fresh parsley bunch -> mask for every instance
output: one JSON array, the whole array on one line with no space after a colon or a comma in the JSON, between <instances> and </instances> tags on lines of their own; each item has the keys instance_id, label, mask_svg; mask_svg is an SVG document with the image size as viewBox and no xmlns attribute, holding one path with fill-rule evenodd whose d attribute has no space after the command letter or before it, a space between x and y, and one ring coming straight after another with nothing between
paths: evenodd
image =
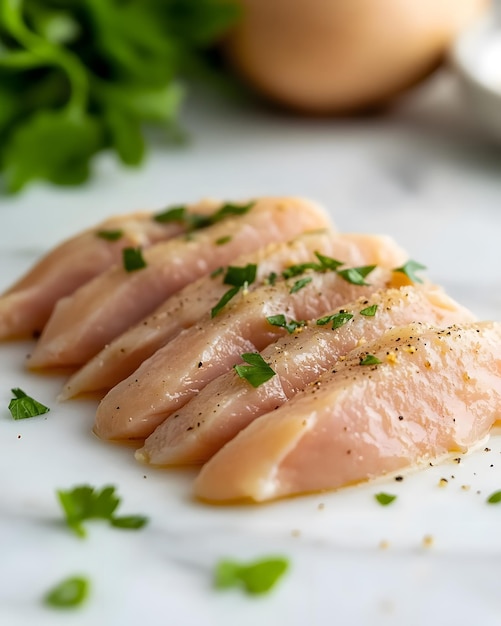
<instances>
[{"instance_id":1,"label":"fresh parsley bunch","mask_svg":"<svg viewBox=\"0 0 501 626\"><path fill-rule=\"evenodd\" d=\"M32 179L46 179L56 184L71 185L82 183L89 175L91 158L100 150L114 149L124 164L137 165L142 161L145 150L143 127L146 122L168 127L175 120L182 94L179 77L204 68L206 49L217 40L238 17L238 9L232 0L0 0L0 165L6 189L11 192L18 192Z\"/></svg>"}]
</instances>

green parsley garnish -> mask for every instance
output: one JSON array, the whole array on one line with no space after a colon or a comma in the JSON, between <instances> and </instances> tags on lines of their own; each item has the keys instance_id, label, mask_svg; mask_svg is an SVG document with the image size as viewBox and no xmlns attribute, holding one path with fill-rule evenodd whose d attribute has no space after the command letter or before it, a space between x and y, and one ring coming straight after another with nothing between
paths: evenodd
<instances>
[{"instance_id":1,"label":"green parsley garnish","mask_svg":"<svg viewBox=\"0 0 501 626\"><path fill-rule=\"evenodd\" d=\"M78 576L67 578L50 590L44 597L44 601L48 606L56 608L74 608L79 606L84 602L88 595L90 585L88 579Z\"/></svg>"},{"instance_id":2,"label":"green parsley garnish","mask_svg":"<svg viewBox=\"0 0 501 626\"><path fill-rule=\"evenodd\" d=\"M231 299L237 295L242 287L246 288L255 281L257 273L257 264L249 264L243 267L231 266L228 267L225 275L223 281L224 284L233 285L221 298L218 302L211 310L211 318L214 318L224 307Z\"/></svg>"},{"instance_id":3,"label":"green parsley garnish","mask_svg":"<svg viewBox=\"0 0 501 626\"><path fill-rule=\"evenodd\" d=\"M211 272L210 276L211 278L215 278L220 275L224 272L224 268L222 266L218 268Z\"/></svg>"},{"instance_id":4,"label":"green parsley garnish","mask_svg":"<svg viewBox=\"0 0 501 626\"><path fill-rule=\"evenodd\" d=\"M217 589L226 589L234 587L240 587L250 594L262 594L271 590L282 576L285 574L289 566L288 560L282 557L269 557L247 564L242 564L232 560L222 560L217 564L215 572L214 584Z\"/></svg>"},{"instance_id":5,"label":"green parsley garnish","mask_svg":"<svg viewBox=\"0 0 501 626\"><path fill-rule=\"evenodd\" d=\"M131 272L143 269L148 266L143 257L142 253L141 248L135 248L129 247L122 250L123 260L123 264L124 268L127 272Z\"/></svg>"},{"instance_id":6,"label":"green parsley garnish","mask_svg":"<svg viewBox=\"0 0 501 626\"><path fill-rule=\"evenodd\" d=\"M252 386L256 388L272 378L275 374L274 370L267 364L259 353L245 353L240 356L249 365L235 365L234 368L238 375L248 381Z\"/></svg>"},{"instance_id":7,"label":"green parsley garnish","mask_svg":"<svg viewBox=\"0 0 501 626\"><path fill-rule=\"evenodd\" d=\"M297 329L306 325L306 322L303 320L298 321L291 319L288 323L284 314L279 314L278 315L270 316L266 318L271 325L281 327L285 329L290 335Z\"/></svg>"},{"instance_id":8,"label":"green parsley garnish","mask_svg":"<svg viewBox=\"0 0 501 626\"><path fill-rule=\"evenodd\" d=\"M332 329L334 330L346 324L349 320L353 318L353 315L344 311L341 311L332 315L328 315L317 319L316 324L319 325L325 325L332 322Z\"/></svg>"},{"instance_id":9,"label":"green parsley garnish","mask_svg":"<svg viewBox=\"0 0 501 626\"><path fill-rule=\"evenodd\" d=\"M424 265L412 260L410 260L400 267L394 269L393 271L398 272L405 274L408 278L414 282L418 283L422 283L424 281L416 275L417 271L428 269Z\"/></svg>"},{"instance_id":10,"label":"green parsley garnish","mask_svg":"<svg viewBox=\"0 0 501 626\"><path fill-rule=\"evenodd\" d=\"M266 280L266 282L270 285L275 285L277 278L278 277L276 272L271 272L268 276Z\"/></svg>"},{"instance_id":11,"label":"green parsley garnish","mask_svg":"<svg viewBox=\"0 0 501 626\"><path fill-rule=\"evenodd\" d=\"M316 250L314 253L319 262L305 262L307 263L293 265L287 268L282 272L282 276L287 279L297 276L310 269L319 272L324 272L330 270L335 270L343 264L342 262L330 257L323 255Z\"/></svg>"},{"instance_id":12,"label":"green parsley garnish","mask_svg":"<svg viewBox=\"0 0 501 626\"><path fill-rule=\"evenodd\" d=\"M366 316L370 317L371 316L375 316L378 307L377 303L367 307L361 310L360 309L360 314Z\"/></svg>"},{"instance_id":13,"label":"green parsley garnish","mask_svg":"<svg viewBox=\"0 0 501 626\"><path fill-rule=\"evenodd\" d=\"M44 414L50 411L48 407L40 403L25 393L25 392L18 388L11 389L11 391L15 397L10 400L9 407L12 417L16 420L34 417Z\"/></svg>"},{"instance_id":14,"label":"green parsley garnish","mask_svg":"<svg viewBox=\"0 0 501 626\"><path fill-rule=\"evenodd\" d=\"M389 493L380 492L374 496L376 500L380 505L385 506L386 506L392 503L397 497L396 495L388 494Z\"/></svg>"},{"instance_id":15,"label":"green parsley garnish","mask_svg":"<svg viewBox=\"0 0 501 626\"><path fill-rule=\"evenodd\" d=\"M100 491L88 485L82 485L69 490L57 490L57 496L65 514L68 526L80 537L86 537L86 532L81 523L91 519L103 519L109 521L112 526L127 529L138 529L142 527L148 522L148 518L139 515L119 517L114 515L121 499L115 495L115 486L105 486Z\"/></svg>"},{"instance_id":16,"label":"green parsley garnish","mask_svg":"<svg viewBox=\"0 0 501 626\"><path fill-rule=\"evenodd\" d=\"M221 221L227 217L233 215L244 215L255 205L255 200L244 205L238 205L230 203L223 204L220 208L211 215L203 215L195 213L190 213L186 206L175 206L155 215L153 219L162 223L175 221L184 223L189 231L195 230L209 226Z\"/></svg>"},{"instance_id":17,"label":"green parsley garnish","mask_svg":"<svg viewBox=\"0 0 501 626\"><path fill-rule=\"evenodd\" d=\"M353 268L347 268L342 270L338 270L337 272L339 276L348 282L355 285L364 286L368 285L364 279L375 269L376 265L371 265L369 266L364 266Z\"/></svg>"},{"instance_id":18,"label":"green parsley garnish","mask_svg":"<svg viewBox=\"0 0 501 626\"><path fill-rule=\"evenodd\" d=\"M378 358L371 354L367 354L365 357L360 360L360 365L365 365L363 366L370 365L376 365L381 363L381 362Z\"/></svg>"},{"instance_id":19,"label":"green parsley garnish","mask_svg":"<svg viewBox=\"0 0 501 626\"><path fill-rule=\"evenodd\" d=\"M101 230L96 232L96 236L100 238L104 239L108 241L116 241L122 238L124 234L123 230L117 229L115 230Z\"/></svg>"},{"instance_id":20,"label":"green parsley garnish","mask_svg":"<svg viewBox=\"0 0 501 626\"><path fill-rule=\"evenodd\" d=\"M88 178L94 156L103 151L114 151L125 165L136 166L143 161L146 149L145 125L156 125L165 143L179 143L182 134L176 121L185 90L181 82L187 73L201 77L217 76L210 50L239 18L241 9L236 2L225 0L107 0L1 0L0 5L0 48L1 68L0 91L0 166L3 188L14 193L36 178L60 185L79 185Z\"/></svg>"},{"instance_id":21,"label":"green parsley garnish","mask_svg":"<svg viewBox=\"0 0 501 626\"><path fill-rule=\"evenodd\" d=\"M215 240L215 244L219 246L219 245L223 245L230 242L232 238L230 235L228 235L219 238Z\"/></svg>"},{"instance_id":22,"label":"green parsley garnish","mask_svg":"<svg viewBox=\"0 0 501 626\"><path fill-rule=\"evenodd\" d=\"M296 281L293 285L290 290L290 294L293 294L297 292L303 288L312 281L312 277L306 277Z\"/></svg>"},{"instance_id":23,"label":"green parsley garnish","mask_svg":"<svg viewBox=\"0 0 501 626\"><path fill-rule=\"evenodd\" d=\"M332 270L336 270L343 265L343 262L338 260L331 257L326 256L316 251L314 253L320 263L320 271Z\"/></svg>"},{"instance_id":24,"label":"green parsley garnish","mask_svg":"<svg viewBox=\"0 0 501 626\"><path fill-rule=\"evenodd\" d=\"M178 206L170 207L161 212L158 213L153 216L154 220L160 223L180 222L184 222L186 218L187 210L186 206Z\"/></svg>"},{"instance_id":25,"label":"green parsley garnish","mask_svg":"<svg viewBox=\"0 0 501 626\"><path fill-rule=\"evenodd\" d=\"M501 502L501 491L497 491L493 493L487 498L487 503L492 504L496 504L500 502Z\"/></svg>"}]
</instances>

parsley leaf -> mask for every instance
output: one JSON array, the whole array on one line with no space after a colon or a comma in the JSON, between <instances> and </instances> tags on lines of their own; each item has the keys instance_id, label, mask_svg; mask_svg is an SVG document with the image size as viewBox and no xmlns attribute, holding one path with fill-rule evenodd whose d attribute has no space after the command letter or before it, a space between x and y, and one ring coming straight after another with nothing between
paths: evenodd
<instances>
[{"instance_id":1,"label":"parsley leaf","mask_svg":"<svg viewBox=\"0 0 501 626\"><path fill-rule=\"evenodd\" d=\"M105 240L110 241L116 241L122 238L124 234L123 230L118 229L114 230L101 230L96 232L96 236Z\"/></svg>"},{"instance_id":2,"label":"parsley leaf","mask_svg":"<svg viewBox=\"0 0 501 626\"><path fill-rule=\"evenodd\" d=\"M315 255L318 259L320 263L321 270L337 270L343 263L343 262L333 258L326 256L322 254L315 250Z\"/></svg>"},{"instance_id":3,"label":"parsley leaf","mask_svg":"<svg viewBox=\"0 0 501 626\"><path fill-rule=\"evenodd\" d=\"M127 529L139 529L147 523L148 519L143 516L134 516L116 517L115 512L120 502L120 498L115 493L115 486L105 486L100 491L88 485L82 485L69 490L58 490L57 495L66 517L67 524L79 537L86 537L86 532L82 524L86 521L92 519L103 519L109 521L112 526Z\"/></svg>"},{"instance_id":4,"label":"parsley leaf","mask_svg":"<svg viewBox=\"0 0 501 626\"><path fill-rule=\"evenodd\" d=\"M362 315L370 317L375 316L378 306L377 304L373 304L359 311L361 312L358 312Z\"/></svg>"},{"instance_id":5,"label":"parsley leaf","mask_svg":"<svg viewBox=\"0 0 501 626\"><path fill-rule=\"evenodd\" d=\"M18 388L15 388L11 390L15 398L11 399L8 407L11 413L12 417L16 420L34 417L44 414L50 411L50 409L26 394L25 392Z\"/></svg>"},{"instance_id":6,"label":"parsley leaf","mask_svg":"<svg viewBox=\"0 0 501 626\"><path fill-rule=\"evenodd\" d=\"M375 269L376 265L371 265L369 266L365 266L354 268L347 268L342 270L338 270L337 272L339 276L348 282L355 285L364 286L368 285L364 279Z\"/></svg>"},{"instance_id":7,"label":"parsley leaf","mask_svg":"<svg viewBox=\"0 0 501 626\"><path fill-rule=\"evenodd\" d=\"M396 495L388 494L389 493L380 492L374 496L376 500L380 505L385 506L386 506L392 503L397 497Z\"/></svg>"},{"instance_id":8,"label":"parsley leaf","mask_svg":"<svg viewBox=\"0 0 501 626\"><path fill-rule=\"evenodd\" d=\"M173 206L175 207L170 207L160 212L155 214L153 217L154 220L160 223L181 222L185 221L186 217L187 210L185 206Z\"/></svg>"},{"instance_id":9,"label":"parsley leaf","mask_svg":"<svg viewBox=\"0 0 501 626\"><path fill-rule=\"evenodd\" d=\"M175 137L175 123L183 91L178 80L188 74L220 80L213 57L205 52L239 19L242 10L232 0L132 0L125 2L118 0L27 1L5 0L0 3L1 86L0 91L0 169L9 192L17 192L31 181L43 179L62 185L79 184L89 176L91 159L100 151L113 149L125 164L136 165L142 162L145 150L144 123L151 123L162 129L166 138Z\"/></svg>"},{"instance_id":10,"label":"parsley leaf","mask_svg":"<svg viewBox=\"0 0 501 626\"><path fill-rule=\"evenodd\" d=\"M251 284L255 281L257 273L257 264L249 264L243 267L233 266L228 267L223 280L224 284L240 287Z\"/></svg>"},{"instance_id":11,"label":"parsley leaf","mask_svg":"<svg viewBox=\"0 0 501 626\"><path fill-rule=\"evenodd\" d=\"M277 278L278 277L276 272L270 272L270 273L266 279L266 282L270 285L272 286L275 285Z\"/></svg>"},{"instance_id":12,"label":"parsley leaf","mask_svg":"<svg viewBox=\"0 0 501 626\"><path fill-rule=\"evenodd\" d=\"M369 365L376 365L381 363L381 362L378 358L371 354L367 354L365 357L360 359L360 365L366 366Z\"/></svg>"},{"instance_id":13,"label":"parsley leaf","mask_svg":"<svg viewBox=\"0 0 501 626\"><path fill-rule=\"evenodd\" d=\"M325 325L332 322L332 329L334 330L346 324L349 320L353 318L353 315L344 311L341 311L332 315L328 315L318 319L316 323L318 325Z\"/></svg>"},{"instance_id":14,"label":"parsley leaf","mask_svg":"<svg viewBox=\"0 0 501 626\"><path fill-rule=\"evenodd\" d=\"M278 315L270 316L266 318L268 322L272 325L284 328L290 334L291 334L300 327L304 327L307 323L303 320L298 321L291 319L288 323L284 314L279 314Z\"/></svg>"},{"instance_id":15,"label":"parsley leaf","mask_svg":"<svg viewBox=\"0 0 501 626\"><path fill-rule=\"evenodd\" d=\"M501 502L501 491L497 491L493 493L487 498L487 503L492 504L496 504L500 502Z\"/></svg>"},{"instance_id":16,"label":"parsley leaf","mask_svg":"<svg viewBox=\"0 0 501 626\"><path fill-rule=\"evenodd\" d=\"M293 294L297 292L303 288L312 281L312 277L306 277L296 281L291 288L289 294Z\"/></svg>"},{"instance_id":17,"label":"parsley leaf","mask_svg":"<svg viewBox=\"0 0 501 626\"><path fill-rule=\"evenodd\" d=\"M88 595L90 585L88 579L78 576L67 578L51 589L44 597L44 602L49 606L55 608L74 608L80 606L86 599Z\"/></svg>"},{"instance_id":18,"label":"parsley leaf","mask_svg":"<svg viewBox=\"0 0 501 626\"><path fill-rule=\"evenodd\" d=\"M147 264L143 257L142 252L140 247L136 248L129 247L122 250L123 260L123 264L124 268L127 272L131 272L143 269L147 267Z\"/></svg>"},{"instance_id":19,"label":"parsley leaf","mask_svg":"<svg viewBox=\"0 0 501 626\"><path fill-rule=\"evenodd\" d=\"M394 269L395 272L400 272L406 275L412 281L417 283L421 283L424 281L416 275L417 271L428 269L424 265L412 260L410 260L400 267Z\"/></svg>"},{"instance_id":20,"label":"parsley leaf","mask_svg":"<svg viewBox=\"0 0 501 626\"><path fill-rule=\"evenodd\" d=\"M219 246L230 242L232 238L230 235L226 235L228 236L223 236L215 240L215 244Z\"/></svg>"},{"instance_id":21,"label":"parsley leaf","mask_svg":"<svg viewBox=\"0 0 501 626\"><path fill-rule=\"evenodd\" d=\"M235 365L234 368L238 375L248 381L252 386L256 388L272 378L275 374L274 370L267 364L259 353L245 353L240 356L249 365Z\"/></svg>"},{"instance_id":22,"label":"parsley leaf","mask_svg":"<svg viewBox=\"0 0 501 626\"><path fill-rule=\"evenodd\" d=\"M246 288L247 286L255 281L257 273L257 264L249 264L243 267L233 266L228 267L223 280L224 284L232 285L232 288L226 292L211 310L211 318L214 318L224 307L234 297L239 293L241 287Z\"/></svg>"},{"instance_id":23,"label":"parsley leaf","mask_svg":"<svg viewBox=\"0 0 501 626\"><path fill-rule=\"evenodd\" d=\"M227 589L233 587L242 587L248 594L262 594L271 590L286 572L289 566L288 560L282 557L268 557L249 564L241 564L232 560L222 560L216 565L214 584L217 589Z\"/></svg>"}]
</instances>

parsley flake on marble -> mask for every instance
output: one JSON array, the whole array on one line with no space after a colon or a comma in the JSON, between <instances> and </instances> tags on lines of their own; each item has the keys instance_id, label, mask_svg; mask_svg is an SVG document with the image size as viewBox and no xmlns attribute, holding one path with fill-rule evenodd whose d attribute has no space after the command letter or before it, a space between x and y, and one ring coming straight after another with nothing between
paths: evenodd
<instances>
[{"instance_id":1,"label":"parsley flake on marble","mask_svg":"<svg viewBox=\"0 0 501 626\"><path fill-rule=\"evenodd\" d=\"M88 579L80 576L73 576L65 579L48 591L44 598L45 605L55 608L75 608L80 606L87 598L90 586Z\"/></svg>"},{"instance_id":2,"label":"parsley flake on marble","mask_svg":"<svg viewBox=\"0 0 501 626\"><path fill-rule=\"evenodd\" d=\"M33 398L27 395L24 391L19 388L14 388L10 390L15 397L10 400L8 407L14 420L24 419L38 416L46 413L50 411L50 409Z\"/></svg>"},{"instance_id":3,"label":"parsley flake on marble","mask_svg":"<svg viewBox=\"0 0 501 626\"><path fill-rule=\"evenodd\" d=\"M242 564L236 561L230 560L222 560L216 565L214 581L216 589L226 589L235 587L239 587L243 589L248 593L254 595L267 593L273 588L289 568L289 560L283 557L269 557L247 564Z\"/></svg>"},{"instance_id":4,"label":"parsley flake on marble","mask_svg":"<svg viewBox=\"0 0 501 626\"><path fill-rule=\"evenodd\" d=\"M86 532L82 523L92 519L100 519L108 521L113 526L125 529L140 529L149 521L147 517L137 515L118 517L114 514L121 500L115 493L115 486L106 486L99 490L87 485L81 485L69 490L57 490L57 496L65 514L67 524L79 537L86 537Z\"/></svg>"}]
</instances>

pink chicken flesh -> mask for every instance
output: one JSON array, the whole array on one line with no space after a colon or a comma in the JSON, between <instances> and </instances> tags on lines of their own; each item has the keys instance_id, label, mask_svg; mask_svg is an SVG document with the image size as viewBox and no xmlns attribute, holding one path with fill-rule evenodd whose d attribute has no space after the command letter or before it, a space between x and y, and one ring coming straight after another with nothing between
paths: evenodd
<instances>
[{"instance_id":1,"label":"pink chicken flesh","mask_svg":"<svg viewBox=\"0 0 501 626\"><path fill-rule=\"evenodd\" d=\"M269 323L266 317L283 314L296 320L307 320L317 317L343 303L391 285L394 275L390 269L377 268L366 278L370 284L361 286L350 283L333 272L321 273L315 272L307 277L312 280L296 293L290 293L298 277L271 285L264 285L249 293L241 292L212 320L209 314L193 327L182 332L142 364L134 373L111 390L100 403L96 416L94 429L97 435L105 439L141 439L146 437L172 413L185 404L210 382L240 361L241 354L260 351L286 332L282 329Z\"/></svg>"},{"instance_id":2,"label":"pink chicken flesh","mask_svg":"<svg viewBox=\"0 0 501 626\"><path fill-rule=\"evenodd\" d=\"M72 295L59 301L40 339L27 363L32 368L77 366L86 362L117 336L150 313L171 295L198 278L231 261L240 254L253 251L273 241L285 241L305 231L329 226L327 214L317 206L304 200L291 198L263 198L256 201L248 213L229 217L195 232L188 237L181 236L148 248L143 255L147 267L129 273L121 264L114 266L80 288Z\"/></svg>"},{"instance_id":3,"label":"pink chicken flesh","mask_svg":"<svg viewBox=\"0 0 501 626\"><path fill-rule=\"evenodd\" d=\"M491 427L501 416L501 324L480 322L440 329L418 324L392 329L376 340L354 351L285 405L258 418L229 442L203 467L195 483L195 495L202 499L214 502L249 500L260 502L301 493L338 488L437 459L449 453L465 452L485 439ZM363 363L375 359L380 362L369 366Z\"/></svg>"},{"instance_id":4,"label":"pink chicken flesh","mask_svg":"<svg viewBox=\"0 0 501 626\"><path fill-rule=\"evenodd\" d=\"M115 339L72 376L65 386L60 396L62 400L87 392L110 389L135 371L141 363L165 345L184 329L191 327L214 306L228 289L221 277L203 276L172 296L152 314ZM248 264L257 264L257 281L248 287L252 290L273 272L280 274L286 267L316 260L315 251L354 265L375 264L390 268L402 265L407 258L407 254L388 237L358 234L340 234L330 231L306 233L289 242L271 244L251 254L240 256L231 263L235 266L244 267Z\"/></svg>"},{"instance_id":5,"label":"pink chicken flesh","mask_svg":"<svg viewBox=\"0 0 501 626\"><path fill-rule=\"evenodd\" d=\"M335 330L331 322L323 325L312 324L298 332L280 338L260 353L277 375L255 389L232 370L212 381L196 396L169 419L164 422L148 437L143 448L135 454L139 460L159 465L201 463L206 461L251 422L260 416L281 406L332 366L337 360L362 344L376 339L390 328L420 321L440 326L473 321L473 315L445 294L440 288L433 286L409 286L401 288L379 291L368 297L347 304L329 313L337 315L340 311L353 316ZM371 307L377 307L371 316Z\"/></svg>"},{"instance_id":6,"label":"pink chicken flesh","mask_svg":"<svg viewBox=\"0 0 501 626\"><path fill-rule=\"evenodd\" d=\"M186 227L180 222L161 223L155 220L151 211L112 217L90 229L86 230L57 246L47 254L29 271L0 297L0 339L38 334L42 331L58 300L71 294L86 283L120 261L123 249L127 247L147 247L180 234ZM214 204L206 201L189 208L203 215L214 212ZM113 241L113 232L117 238ZM107 233L112 239L106 238Z\"/></svg>"}]
</instances>

